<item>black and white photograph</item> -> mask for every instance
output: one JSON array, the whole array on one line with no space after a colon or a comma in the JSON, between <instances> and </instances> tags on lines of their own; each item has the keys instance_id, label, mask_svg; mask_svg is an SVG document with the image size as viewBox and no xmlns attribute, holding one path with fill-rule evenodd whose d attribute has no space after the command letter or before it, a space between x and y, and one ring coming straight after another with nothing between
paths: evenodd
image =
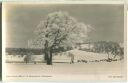
<instances>
[{"instance_id":1,"label":"black and white photograph","mask_svg":"<svg viewBox=\"0 0 128 83\"><path fill-rule=\"evenodd\" d=\"M5 69L3 70L7 73L4 76L4 80L9 81L126 81L126 66L125 61L126 55L124 39L125 40L124 34L125 36L124 15L124 5L122 4L65 4L53 3L55 4L35 3L37 4L31 3L3 3L3 9L4 13L3 17L5 26L5 56L4 54L5 59L4 63Z\"/></svg>"}]
</instances>

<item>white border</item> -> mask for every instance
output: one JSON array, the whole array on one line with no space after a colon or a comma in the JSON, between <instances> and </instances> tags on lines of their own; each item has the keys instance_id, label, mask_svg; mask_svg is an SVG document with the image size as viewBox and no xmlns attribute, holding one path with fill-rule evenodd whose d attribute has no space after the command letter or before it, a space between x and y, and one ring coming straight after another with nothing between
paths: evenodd
<instances>
[{"instance_id":1,"label":"white border","mask_svg":"<svg viewBox=\"0 0 128 83\"><path fill-rule=\"evenodd\" d=\"M126 2L122 0L120 1L68 1L62 0L60 1L56 0L48 2L50 1L48 0L49 1L44 1L38 2L41 0L37 0L33 2L32 1L28 2L30 1L24 2L25 1L18 2L17 0L13 0L13 2L8 2L4 1L2 4L2 56L3 54L2 59L2 78L3 82L6 82L6 74L5 69L6 71L6 65L4 64L5 62L5 49L6 41L5 43L6 39L6 14L5 16L6 13L5 6L9 4L24 4L28 5L35 4L33 5L44 4L124 4L124 43L126 44L125 47L125 52L127 50L128 51L126 46L127 44L126 45L127 41L127 30L126 23L127 25L126 20L128 17L126 19L127 14L126 16L126 12L127 6L125 6L126 4L125 5ZM126 62L128 57L126 55L125 59L126 57L125 64L127 64L127 62ZM127 55L127 52L124 54ZM10 0L6 0L8 1Z\"/></svg>"},{"instance_id":2,"label":"white border","mask_svg":"<svg viewBox=\"0 0 128 83\"><path fill-rule=\"evenodd\" d=\"M6 39L6 32L5 27L6 29L6 22L5 24L6 20L5 12L4 5L2 5L2 81L5 80L6 72L5 73L6 65L4 64L6 60L5 59L5 49L6 41L5 43Z\"/></svg>"},{"instance_id":3,"label":"white border","mask_svg":"<svg viewBox=\"0 0 128 83\"><path fill-rule=\"evenodd\" d=\"M6 1L3 0L2 4L8 3L15 4L38 4L36 5L41 4L124 4L125 2L125 0L113 0L115 1L111 0L18 0L20 1L16 0L6 0L8 1L4 0Z\"/></svg>"}]
</instances>

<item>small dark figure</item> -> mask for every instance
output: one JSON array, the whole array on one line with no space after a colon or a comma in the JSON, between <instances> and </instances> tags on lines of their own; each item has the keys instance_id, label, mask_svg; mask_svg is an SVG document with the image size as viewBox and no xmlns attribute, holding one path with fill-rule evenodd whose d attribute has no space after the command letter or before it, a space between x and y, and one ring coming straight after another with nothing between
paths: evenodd
<instances>
[{"instance_id":1,"label":"small dark figure","mask_svg":"<svg viewBox=\"0 0 128 83\"><path fill-rule=\"evenodd\" d=\"M70 52L68 53L71 58L70 64L74 63L74 55Z\"/></svg>"},{"instance_id":2,"label":"small dark figure","mask_svg":"<svg viewBox=\"0 0 128 83\"><path fill-rule=\"evenodd\" d=\"M24 61L27 65L27 57L26 58L25 56Z\"/></svg>"},{"instance_id":3,"label":"small dark figure","mask_svg":"<svg viewBox=\"0 0 128 83\"><path fill-rule=\"evenodd\" d=\"M85 63L87 63L87 61L85 60L82 61Z\"/></svg>"},{"instance_id":4,"label":"small dark figure","mask_svg":"<svg viewBox=\"0 0 128 83\"><path fill-rule=\"evenodd\" d=\"M34 64L36 64L36 61L34 61Z\"/></svg>"},{"instance_id":5,"label":"small dark figure","mask_svg":"<svg viewBox=\"0 0 128 83\"><path fill-rule=\"evenodd\" d=\"M77 60L77 62L82 62L79 60Z\"/></svg>"},{"instance_id":6,"label":"small dark figure","mask_svg":"<svg viewBox=\"0 0 128 83\"><path fill-rule=\"evenodd\" d=\"M113 60L109 58L105 61L110 62Z\"/></svg>"},{"instance_id":7,"label":"small dark figure","mask_svg":"<svg viewBox=\"0 0 128 83\"><path fill-rule=\"evenodd\" d=\"M80 60L83 62L84 62L84 60Z\"/></svg>"},{"instance_id":8,"label":"small dark figure","mask_svg":"<svg viewBox=\"0 0 128 83\"><path fill-rule=\"evenodd\" d=\"M95 60L95 62L99 62L99 60Z\"/></svg>"}]
</instances>

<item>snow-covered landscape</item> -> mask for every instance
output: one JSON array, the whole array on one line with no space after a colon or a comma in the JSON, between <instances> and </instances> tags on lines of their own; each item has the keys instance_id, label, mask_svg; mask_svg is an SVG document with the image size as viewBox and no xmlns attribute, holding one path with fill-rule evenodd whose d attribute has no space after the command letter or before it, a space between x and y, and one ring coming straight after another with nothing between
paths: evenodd
<instances>
[{"instance_id":1,"label":"snow-covered landscape","mask_svg":"<svg viewBox=\"0 0 128 83\"><path fill-rule=\"evenodd\" d=\"M104 60L108 58L108 57L106 53L98 53L88 52L80 50L74 49L76 50L70 50L69 52L71 52L74 56L74 62L78 62L79 63L83 61L81 60L85 60L83 62L85 61L86 63L89 62L95 62L106 61ZM56 55L54 53L53 58L53 62L65 62L70 63L71 58L68 54L68 51L67 52L63 52L59 53ZM6 57L6 61L11 63L12 62L24 62L24 57L26 56L25 54L22 58L20 55L14 55L16 56L12 55L7 55ZM44 59L44 55L31 55L31 59L33 63L34 61L37 62L45 62L43 61ZM114 59L120 60L120 56L118 56ZM111 55L110 58L113 58L114 55Z\"/></svg>"},{"instance_id":2,"label":"snow-covered landscape","mask_svg":"<svg viewBox=\"0 0 128 83\"><path fill-rule=\"evenodd\" d=\"M50 81L60 81L66 80L64 81L79 80L99 80L97 81L106 80L122 80L126 78L124 78L123 66L123 62L121 61L122 62L118 61L120 62L115 62L107 63L109 62L99 63L90 63L84 64L78 63L74 64L62 63L54 63L54 67L53 65L39 64L33 65L35 64L11 64L7 63L6 66L8 67L7 70L7 78L5 78L9 81L13 80L18 81L23 80L30 81L34 81L36 80L41 81L39 80L45 81L49 80ZM109 76L121 76L116 78L115 79Z\"/></svg>"},{"instance_id":3,"label":"snow-covered landscape","mask_svg":"<svg viewBox=\"0 0 128 83\"><path fill-rule=\"evenodd\" d=\"M124 31L124 15L123 11L124 5L119 5L113 6L116 4L108 5L104 5L100 4L96 5L90 4L36 4L38 5L32 4L28 6L28 4L10 4L3 9L6 9L5 15L7 19L5 23L6 23L7 29L6 36L7 34L5 49L5 72L4 76L6 81L84 81L110 81L108 80L115 81L122 80L122 81L126 79L126 75L125 66L126 68L125 59L126 55L125 54Z\"/></svg>"},{"instance_id":4,"label":"snow-covered landscape","mask_svg":"<svg viewBox=\"0 0 128 83\"><path fill-rule=\"evenodd\" d=\"M60 81L65 80L65 81L74 80L101 80L105 79L110 80L120 80L125 79L123 75L124 72L122 71L124 67L124 60L115 61L111 62L101 61L103 62L98 62L99 60L106 59L106 54L102 54L89 52L77 50L72 50L72 51L74 54L75 58L75 62L74 64L70 64L70 57L69 57L65 55L58 55L53 57L53 65L46 65L46 63L36 63L38 64L30 63L6 63L7 70L6 71L7 75L7 80L12 80L18 81L22 79L27 80L41 80L45 81L50 80L48 81L62 80ZM87 63L83 62L77 62L78 59L86 60L88 61ZM121 76L118 78L112 79L114 78L110 76ZM94 61L97 60L97 62ZM56 63L57 62L59 63Z\"/></svg>"}]
</instances>

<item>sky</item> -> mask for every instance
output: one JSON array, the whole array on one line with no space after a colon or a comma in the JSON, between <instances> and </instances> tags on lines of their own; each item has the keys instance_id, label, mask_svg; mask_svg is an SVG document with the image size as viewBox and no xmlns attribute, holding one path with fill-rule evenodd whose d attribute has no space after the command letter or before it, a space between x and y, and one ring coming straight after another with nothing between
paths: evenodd
<instances>
[{"instance_id":1,"label":"sky","mask_svg":"<svg viewBox=\"0 0 128 83\"><path fill-rule=\"evenodd\" d=\"M50 13L58 11L64 11L69 13L69 15L77 19L78 22L82 22L88 25L91 25L94 29L89 35L90 39L93 41L110 41L119 42L123 42L124 34L124 14L123 5L119 4L96 4L17 4L7 4L5 8L6 14L5 12L6 18L6 47L21 48L26 48L27 46L27 42L32 38L34 34L33 33L40 21L42 20Z\"/></svg>"}]
</instances>

